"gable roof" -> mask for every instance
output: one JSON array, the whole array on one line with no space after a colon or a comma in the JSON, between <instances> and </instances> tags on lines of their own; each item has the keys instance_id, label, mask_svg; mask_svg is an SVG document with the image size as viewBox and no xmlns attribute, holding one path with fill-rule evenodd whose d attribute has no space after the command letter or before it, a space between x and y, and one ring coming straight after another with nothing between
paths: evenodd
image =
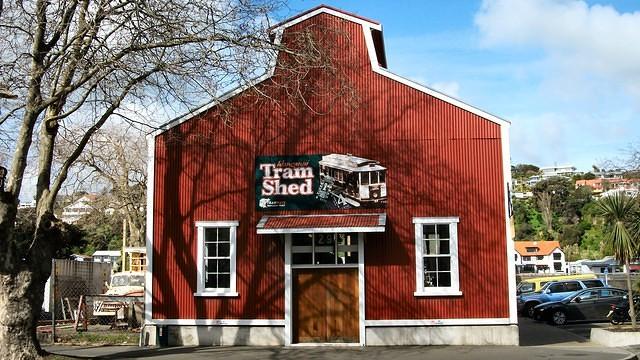
<instances>
[{"instance_id":1,"label":"gable roof","mask_svg":"<svg viewBox=\"0 0 640 360\"><path fill-rule=\"evenodd\" d=\"M283 31L288 28L320 14L328 14L362 25L371 66L371 71L434 97L495 123L503 127L510 127L510 122L450 96L393 73L378 63L372 32L376 30L382 32L382 27L380 23L342 10L325 5L321 5L285 20L269 29L274 36L274 43L280 45ZM156 130L148 135L153 137L190 119L237 95L250 88L268 79L273 75L276 65L274 56L267 72L247 83L229 91L212 101L182 115L162 125ZM378 46L383 46L381 42Z\"/></svg>"},{"instance_id":2,"label":"gable roof","mask_svg":"<svg viewBox=\"0 0 640 360\"><path fill-rule=\"evenodd\" d=\"M561 249L558 241L514 241L515 249L521 256L543 256L551 254L555 249ZM528 252L526 248L530 248L533 247L537 249L535 252Z\"/></svg>"}]
</instances>

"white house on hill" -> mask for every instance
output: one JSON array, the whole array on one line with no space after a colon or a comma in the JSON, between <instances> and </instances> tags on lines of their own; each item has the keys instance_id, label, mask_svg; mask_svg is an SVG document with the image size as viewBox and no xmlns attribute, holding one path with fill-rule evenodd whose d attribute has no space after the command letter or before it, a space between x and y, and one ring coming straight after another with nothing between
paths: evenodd
<instances>
[{"instance_id":1,"label":"white house on hill","mask_svg":"<svg viewBox=\"0 0 640 360\"><path fill-rule=\"evenodd\" d=\"M515 259L517 271L523 273L567 273L567 268L565 254L561 249L558 241L515 241Z\"/></svg>"}]
</instances>

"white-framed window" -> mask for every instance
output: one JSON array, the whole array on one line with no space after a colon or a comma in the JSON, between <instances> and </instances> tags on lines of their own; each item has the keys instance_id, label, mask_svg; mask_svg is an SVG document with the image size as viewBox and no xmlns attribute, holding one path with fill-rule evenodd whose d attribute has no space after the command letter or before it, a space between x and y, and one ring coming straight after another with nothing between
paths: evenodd
<instances>
[{"instance_id":1,"label":"white-framed window","mask_svg":"<svg viewBox=\"0 0 640 360\"><path fill-rule=\"evenodd\" d=\"M415 296L451 296L462 295L459 286L458 247L457 225L459 221L459 217L434 217L430 218L413 218L415 227L416 261L416 287Z\"/></svg>"},{"instance_id":2,"label":"white-framed window","mask_svg":"<svg viewBox=\"0 0 640 360\"><path fill-rule=\"evenodd\" d=\"M236 289L236 237L238 221L198 221L196 224L198 245L197 254L197 276L198 276L196 296L238 296Z\"/></svg>"}]
</instances>

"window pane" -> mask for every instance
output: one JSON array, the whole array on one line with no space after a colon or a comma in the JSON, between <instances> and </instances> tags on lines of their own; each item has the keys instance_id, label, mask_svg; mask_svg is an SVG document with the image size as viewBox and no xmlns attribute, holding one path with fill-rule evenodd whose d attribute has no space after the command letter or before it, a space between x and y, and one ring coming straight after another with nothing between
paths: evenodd
<instances>
[{"instance_id":1,"label":"window pane","mask_svg":"<svg viewBox=\"0 0 640 360\"><path fill-rule=\"evenodd\" d=\"M312 234L292 234L292 245L295 246L311 246L312 244Z\"/></svg>"},{"instance_id":2,"label":"window pane","mask_svg":"<svg viewBox=\"0 0 640 360\"><path fill-rule=\"evenodd\" d=\"M378 179L378 172L375 171L370 173L371 175L371 184L377 184L379 182Z\"/></svg>"},{"instance_id":3,"label":"window pane","mask_svg":"<svg viewBox=\"0 0 640 360\"><path fill-rule=\"evenodd\" d=\"M438 286L441 287L450 287L451 285L451 276L450 272L439 272L438 275Z\"/></svg>"},{"instance_id":4,"label":"window pane","mask_svg":"<svg viewBox=\"0 0 640 360\"><path fill-rule=\"evenodd\" d=\"M367 172L362 172L361 174L360 172L361 180L361 185L368 185L369 183L369 173Z\"/></svg>"},{"instance_id":5,"label":"window pane","mask_svg":"<svg viewBox=\"0 0 640 360\"><path fill-rule=\"evenodd\" d=\"M206 274L205 279L205 287L208 288L216 288L217 286L217 276L214 274Z\"/></svg>"},{"instance_id":6,"label":"window pane","mask_svg":"<svg viewBox=\"0 0 640 360\"><path fill-rule=\"evenodd\" d=\"M218 255L216 256L223 257L229 257L230 255L230 243L219 243L218 246Z\"/></svg>"},{"instance_id":7,"label":"window pane","mask_svg":"<svg viewBox=\"0 0 640 360\"><path fill-rule=\"evenodd\" d=\"M358 241L357 234L355 233L340 233L336 234L336 240L338 245L357 245Z\"/></svg>"},{"instance_id":8,"label":"window pane","mask_svg":"<svg viewBox=\"0 0 640 360\"><path fill-rule=\"evenodd\" d=\"M357 264L358 262L358 252L356 251L351 251L353 252L349 252L345 253L344 262L346 264Z\"/></svg>"},{"instance_id":9,"label":"window pane","mask_svg":"<svg viewBox=\"0 0 640 360\"><path fill-rule=\"evenodd\" d=\"M425 271L437 271L437 267L436 266L437 262L437 258L433 257L425 257L424 259L424 263Z\"/></svg>"},{"instance_id":10,"label":"window pane","mask_svg":"<svg viewBox=\"0 0 640 360\"><path fill-rule=\"evenodd\" d=\"M228 228L218 228L218 241L222 242L226 242L230 241L230 229Z\"/></svg>"},{"instance_id":11,"label":"window pane","mask_svg":"<svg viewBox=\"0 0 640 360\"><path fill-rule=\"evenodd\" d=\"M217 264L218 260L212 259L208 259L205 264L205 272L211 273L212 272L218 272L217 268Z\"/></svg>"},{"instance_id":12,"label":"window pane","mask_svg":"<svg viewBox=\"0 0 640 360\"><path fill-rule=\"evenodd\" d=\"M206 228L204 229L205 233L205 242L212 242L217 241L217 229L215 228Z\"/></svg>"},{"instance_id":13,"label":"window pane","mask_svg":"<svg viewBox=\"0 0 640 360\"><path fill-rule=\"evenodd\" d=\"M437 285L437 279L436 272L425 272L424 279L424 287L436 287Z\"/></svg>"},{"instance_id":14,"label":"window pane","mask_svg":"<svg viewBox=\"0 0 640 360\"><path fill-rule=\"evenodd\" d=\"M205 243L205 257L213 257L217 256L216 247L217 244L215 243Z\"/></svg>"},{"instance_id":15,"label":"window pane","mask_svg":"<svg viewBox=\"0 0 640 360\"><path fill-rule=\"evenodd\" d=\"M581 286L577 283L566 283L566 291L576 291L581 290Z\"/></svg>"},{"instance_id":16,"label":"window pane","mask_svg":"<svg viewBox=\"0 0 640 360\"><path fill-rule=\"evenodd\" d=\"M228 259L222 259L218 260L218 272L221 273L229 273L230 271L230 260Z\"/></svg>"},{"instance_id":17,"label":"window pane","mask_svg":"<svg viewBox=\"0 0 640 360\"><path fill-rule=\"evenodd\" d=\"M437 224L437 229L438 235L440 239L449 239L450 236L449 231L449 224L439 224L438 226Z\"/></svg>"},{"instance_id":18,"label":"window pane","mask_svg":"<svg viewBox=\"0 0 640 360\"><path fill-rule=\"evenodd\" d=\"M326 253L317 253L316 251L315 258L315 264L335 264L336 260L335 258L335 254L332 252Z\"/></svg>"},{"instance_id":19,"label":"window pane","mask_svg":"<svg viewBox=\"0 0 640 360\"><path fill-rule=\"evenodd\" d=\"M522 292L532 292L534 289L534 284L532 283L521 283L522 285L519 290Z\"/></svg>"},{"instance_id":20,"label":"window pane","mask_svg":"<svg viewBox=\"0 0 640 360\"><path fill-rule=\"evenodd\" d=\"M450 258L448 257L438 257L437 260L437 270L440 271L450 271Z\"/></svg>"},{"instance_id":21,"label":"window pane","mask_svg":"<svg viewBox=\"0 0 640 360\"><path fill-rule=\"evenodd\" d=\"M424 245L424 249L425 255L435 255L439 254L439 249L440 241L436 240L426 240Z\"/></svg>"},{"instance_id":22,"label":"window pane","mask_svg":"<svg viewBox=\"0 0 640 360\"><path fill-rule=\"evenodd\" d=\"M312 253L296 253L292 254L292 263L295 264L312 264Z\"/></svg>"},{"instance_id":23,"label":"window pane","mask_svg":"<svg viewBox=\"0 0 640 360\"><path fill-rule=\"evenodd\" d=\"M219 274L218 277L218 288L229 288L230 286L230 274Z\"/></svg>"},{"instance_id":24,"label":"window pane","mask_svg":"<svg viewBox=\"0 0 640 360\"><path fill-rule=\"evenodd\" d=\"M333 245L334 243L334 234L315 234L315 246Z\"/></svg>"},{"instance_id":25,"label":"window pane","mask_svg":"<svg viewBox=\"0 0 640 360\"><path fill-rule=\"evenodd\" d=\"M450 254L449 244L449 240L440 240L439 246L440 244L439 254Z\"/></svg>"},{"instance_id":26,"label":"window pane","mask_svg":"<svg viewBox=\"0 0 640 360\"><path fill-rule=\"evenodd\" d=\"M600 280L585 280L583 282L587 288L598 287L604 286L603 282Z\"/></svg>"},{"instance_id":27,"label":"window pane","mask_svg":"<svg viewBox=\"0 0 640 360\"><path fill-rule=\"evenodd\" d=\"M380 171L380 177L379 179L381 183L384 183L385 181L385 173L384 171Z\"/></svg>"},{"instance_id":28,"label":"window pane","mask_svg":"<svg viewBox=\"0 0 640 360\"><path fill-rule=\"evenodd\" d=\"M436 229L435 225L424 225L423 228L423 235L425 239L435 239L436 237Z\"/></svg>"},{"instance_id":29,"label":"window pane","mask_svg":"<svg viewBox=\"0 0 640 360\"><path fill-rule=\"evenodd\" d=\"M553 284L549 287L550 293L552 293L565 292L566 290L565 285L561 283L557 283L559 284Z\"/></svg>"}]
</instances>

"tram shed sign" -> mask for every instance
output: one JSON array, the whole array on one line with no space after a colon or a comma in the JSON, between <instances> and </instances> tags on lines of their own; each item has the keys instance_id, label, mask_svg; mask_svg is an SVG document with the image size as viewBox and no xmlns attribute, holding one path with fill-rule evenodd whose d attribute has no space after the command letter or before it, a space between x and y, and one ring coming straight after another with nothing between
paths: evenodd
<instances>
[{"instance_id":1,"label":"tram shed sign","mask_svg":"<svg viewBox=\"0 0 640 360\"><path fill-rule=\"evenodd\" d=\"M312 155L263 156L257 157L255 166L256 176L255 188L256 192L256 206L259 211L282 210L331 210L357 208L385 208L387 199L386 168L377 161L348 154L314 154Z\"/></svg>"}]
</instances>

